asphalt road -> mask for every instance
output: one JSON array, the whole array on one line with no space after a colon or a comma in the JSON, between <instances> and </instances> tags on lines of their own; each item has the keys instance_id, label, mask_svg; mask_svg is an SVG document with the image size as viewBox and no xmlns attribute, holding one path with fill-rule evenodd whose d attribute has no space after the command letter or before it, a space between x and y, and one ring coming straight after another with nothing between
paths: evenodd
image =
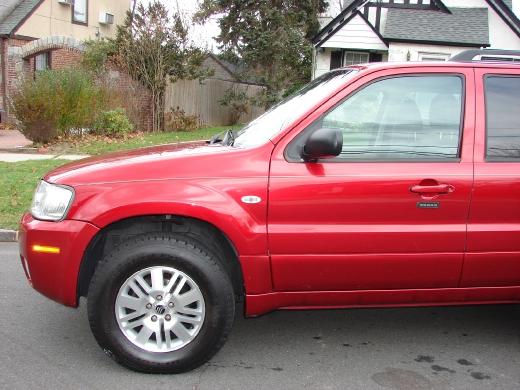
<instances>
[{"instance_id":1,"label":"asphalt road","mask_svg":"<svg viewBox=\"0 0 520 390\"><path fill-rule=\"evenodd\" d=\"M138 374L124 369L105 356L96 343L88 327L85 301L77 311L64 307L50 301L32 290L27 283L18 259L16 244L0 243L0 389L153 389L157 388L188 389L393 389L411 390L434 389L520 389L520 306L489 306L454 308L384 309L276 312L256 319L238 319L226 345L207 365L187 374L166 376Z\"/></svg>"}]
</instances>

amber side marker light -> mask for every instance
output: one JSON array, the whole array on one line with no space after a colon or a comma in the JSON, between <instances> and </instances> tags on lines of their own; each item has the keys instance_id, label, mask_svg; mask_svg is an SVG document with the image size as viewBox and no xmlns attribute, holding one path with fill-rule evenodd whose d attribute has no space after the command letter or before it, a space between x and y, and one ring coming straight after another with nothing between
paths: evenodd
<instances>
[{"instance_id":1,"label":"amber side marker light","mask_svg":"<svg viewBox=\"0 0 520 390\"><path fill-rule=\"evenodd\" d=\"M45 253L52 254L59 254L60 252L60 248L51 246L35 245L33 245L32 248L33 252Z\"/></svg>"}]
</instances>

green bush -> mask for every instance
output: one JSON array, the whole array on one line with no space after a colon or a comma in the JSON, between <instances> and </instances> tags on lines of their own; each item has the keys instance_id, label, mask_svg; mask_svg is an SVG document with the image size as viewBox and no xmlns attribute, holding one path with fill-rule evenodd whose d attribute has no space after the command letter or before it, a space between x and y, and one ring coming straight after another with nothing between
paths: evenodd
<instances>
[{"instance_id":1,"label":"green bush","mask_svg":"<svg viewBox=\"0 0 520 390\"><path fill-rule=\"evenodd\" d=\"M84 41L85 51L82 56L81 60L81 64L83 68L95 74L99 74L106 70L106 66L109 59L117 53L117 47L114 40L102 38L102 39L90 40Z\"/></svg>"},{"instance_id":2,"label":"green bush","mask_svg":"<svg viewBox=\"0 0 520 390\"><path fill-rule=\"evenodd\" d=\"M96 134L111 136L119 136L127 133L133 130L133 125L128 118L126 114L124 109L118 108L113 110L101 112L95 124L93 129Z\"/></svg>"},{"instance_id":3,"label":"green bush","mask_svg":"<svg viewBox=\"0 0 520 390\"><path fill-rule=\"evenodd\" d=\"M21 80L11 99L11 103L14 114L21 124L21 129L25 136L35 142L47 143L61 136L71 135L81 133L82 129L91 128L95 122L98 115L102 108L106 107L107 93L102 87L97 85L89 73L79 69L64 69L39 71L34 79L27 77Z\"/></svg>"}]
</instances>

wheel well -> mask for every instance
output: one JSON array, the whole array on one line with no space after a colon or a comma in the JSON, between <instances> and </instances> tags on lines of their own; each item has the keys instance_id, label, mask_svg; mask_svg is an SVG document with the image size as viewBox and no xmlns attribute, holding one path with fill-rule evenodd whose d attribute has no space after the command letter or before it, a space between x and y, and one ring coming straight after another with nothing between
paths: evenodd
<instances>
[{"instance_id":1,"label":"wheel well","mask_svg":"<svg viewBox=\"0 0 520 390\"><path fill-rule=\"evenodd\" d=\"M83 258L78 279L78 297L87 296L90 282L99 261L108 253L129 238L140 234L157 232L179 234L191 237L210 250L216 255L229 274L232 282L237 300L241 302L244 295L244 288L242 272L235 247L225 234L213 225L201 220L185 217L170 215L154 215L129 218L115 222L102 229L89 244Z\"/></svg>"}]
</instances>

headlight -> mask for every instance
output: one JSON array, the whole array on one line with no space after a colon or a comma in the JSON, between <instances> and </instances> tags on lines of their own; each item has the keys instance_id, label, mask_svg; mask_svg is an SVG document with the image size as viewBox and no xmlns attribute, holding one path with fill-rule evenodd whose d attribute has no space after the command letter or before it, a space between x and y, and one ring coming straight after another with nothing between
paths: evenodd
<instances>
[{"instance_id":1,"label":"headlight","mask_svg":"<svg viewBox=\"0 0 520 390\"><path fill-rule=\"evenodd\" d=\"M64 218L72 201L74 193L71 188L59 185L50 184L42 180L39 184L36 190L31 207L31 213L36 219L52 221L58 221Z\"/></svg>"}]
</instances>

